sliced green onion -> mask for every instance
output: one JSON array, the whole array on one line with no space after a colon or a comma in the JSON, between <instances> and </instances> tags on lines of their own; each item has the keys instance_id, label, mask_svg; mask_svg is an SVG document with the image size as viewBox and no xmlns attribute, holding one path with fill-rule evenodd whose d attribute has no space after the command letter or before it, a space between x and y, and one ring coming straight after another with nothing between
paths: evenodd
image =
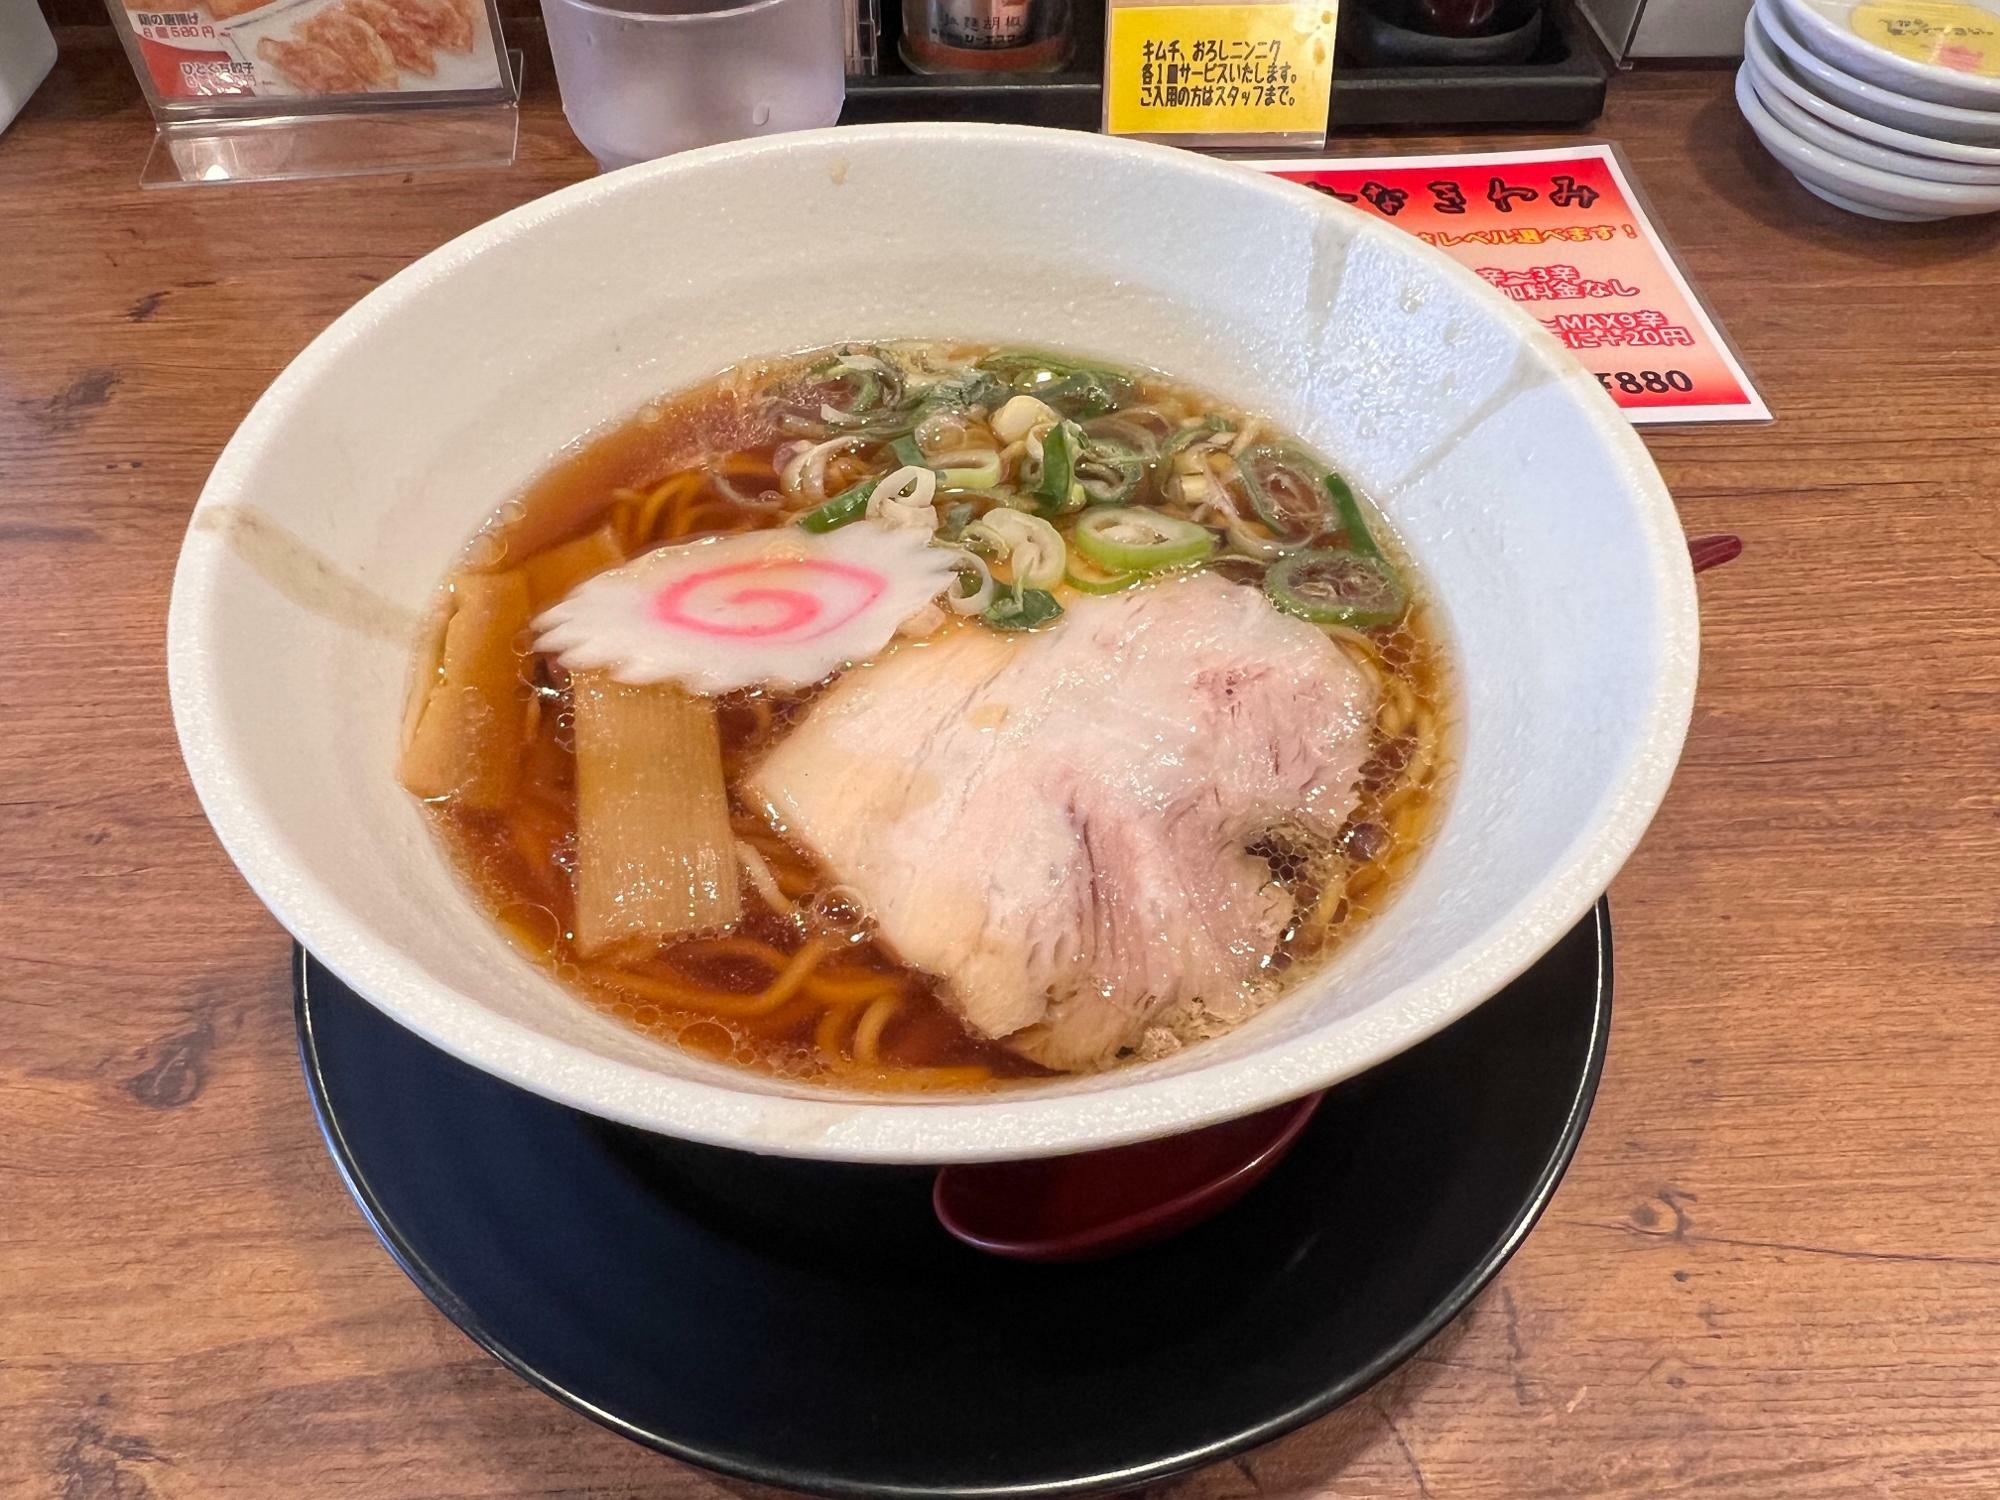
<instances>
[{"instance_id":1,"label":"sliced green onion","mask_svg":"<svg viewBox=\"0 0 2000 1500\"><path fill-rule=\"evenodd\" d=\"M1038 383L1075 367L1052 355L1030 350L1004 350L986 356L977 362L976 368L993 374L1017 387Z\"/></svg>"},{"instance_id":2,"label":"sliced green onion","mask_svg":"<svg viewBox=\"0 0 2000 1500\"><path fill-rule=\"evenodd\" d=\"M924 424L920 421L916 429L896 438L889 447L899 465L931 468L937 473L942 487L951 490L983 490L999 485L1004 474L998 450L984 447L966 447L932 453L925 448L921 433Z\"/></svg>"},{"instance_id":3,"label":"sliced green onion","mask_svg":"<svg viewBox=\"0 0 2000 1500\"><path fill-rule=\"evenodd\" d=\"M1144 475L1143 465L1120 465L1106 472L1100 469L1083 472L1077 482L1085 493L1086 503L1119 505L1134 500Z\"/></svg>"},{"instance_id":4,"label":"sliced green onion","mask_svg":"<svg viewBox=\"0 0 2000 1500\"><path fill-rule=\"evenodd\" d=\"M1076 370L1032 391L1042 400L1068 416L1079 419L1101 415L1114 410L1132 399L1137 389L1129 379L1111 372L1098 370Z\"/></svg>"},{"instance_id":5,"label":"sliced green onion","mask_svg":"<svg viewBox=\"0 0 2000 1500\"><path fill-rule=\"evenodd\" d=\"M1060 420L1060 414L1031 395L1014 395L992 413L988 423L996 438L1005 444L1024 439L1032 429L1045 423Z\"/></svg>"},{"instance_id":6,"label":"sliced green onion","mask_svg":"<svg viewBox=\"0 0 2000 1500\"><path fill-rule=\"evenodd\" d=\"M977 508L971 501L961 501L946 507L938 534L939 540L954 541L958 539L973 519Z\"/></svg>"},{"instance_id":7,"label":"sliced green onion","mask_svg":"<svg viewBox=\"0 0 2000 1500\"><path fill-rule=\"evenodd\" d=\"M860 481L817 507L798 516L797 524L809 532L824 533L832 531L863 518L870 498L881 478L877 476Z\"/></svg>"},{"instance_id":8,"label":"sliced green onion","mask_svg":"<svg viewBox=\"0 0 2000 1500\"><path fill-rule=\"evenodd\" d=\"M1098 565L1112 572L1145 572L1199 562L1211 554L1216 546L1214 535L1202 526L1146 509L1131 507L1099 507L1088 510L1076 523L1071 536L1077 548Z\"/></svg>"},{"instance_id":9,"label":"sliced green onion","mask_svg":"<svg viewBox=\"0 0 2000 1500\"><path fill-rule=\"evenodd\" d=\"M1371 533L1357 499L1348 483L1338 474L1330 472L1325 477L1325 487L1338 515L1348 549L1363 555L1381 557L1381 550Z\"/></svg>"},{"instance_id":10,"label":"sliced green onion","mask_svg":"<svg viewBox=\"0 0 2000 1500\"><path fill-rule=\"evenodd\" d=\"M904 466L876 480L865 506L866 517L890 527L920 529L928 536L934 534L939 522L934 503L937 487L937 476L928 469L918 466Z\"/></svg>"},{"instance_id":11,"label":"sliced green onion","mask_svg":"<svg viewBox=\"0 0 2000 1500\"><path fill-rule=\"evenodd\" d=\"M989 489L999 484L1002 477L1002 465L997 450L967 450L941 455L930 462L938 471L941 488L956 491ZM975 458L983 460L974 466L964 462ZM955 460L959 462L950 466L939 466Z\"/></svg>"},{"instance_id":12,"label":"sliced green onion","mask_svg":"<svg viewBox=\"0 0 2000 1500\"><path fill-rule=\"evenodd\" d=\"M1062 513L1083 502L1077 498L1075 468L1076 446L1074 431L1068 422L1059 422L1050 428L1041 440L1042 456L1039 476L1028 491L1040 514L1047 515Z\"/></svg>"},{"instance_id":13,"label":"sliced green onion","mask_svg":"<svg viewBox=\"0 0 2000 1500\"><path fill-rule=\"evenodd\" d=\"M983 406L990 411L1005 401L1012 393L1012 387L989 371L971 370L936 381L918 393L917 399L927 412L943 410L965 410L975 406Z\"/></svg>"},{"instance_id":14,"label":"sliced green onion","mask_svg":"<svg viewBox=\"0 0 2000 1500\"><path fill-rule=\"evenodd\" d=\"M1277 562L1265 573L1264 588L1278 608L1315 623L1366 627L1393 623L1403 615L1408 603L1408 591L1398 571L1382 555L1335 547L1295 553Z\"/></svg>"},{"instance_id":15,"label":"sliced green onion","mask_svg":"<svg viewBox=\"0 0 2000 1500\"><path fill-rule=\"evenodd\" d=\"M1081 365L1036 352L1006 352L983 359L978 367L1005 379L1015 391L1035 396L1069 417L1080 419L1097 416L1128 403L1136 393L1136 384L1128 377L1111 370Z\"/></svg>"},{"instance_id":16,"label":"sliced green onion","mask_svg":"<svg viewBox=\"0 0 2000 1500\"><path fill-rule=\"evenodd\" d=\"M1086 435L1076 465L1076 479L1082 486L1091 504L1125 504L1134 497L1145 477L1147 461L1139 452L1111 439Z\"/></svg>"},{"instance_id":17,"label":"sliced green onion","mask_svg":"<svg viewBox=\"0 0 2000 1500\"><path fill-rule=\"evenodd\" d=\"M956 549L957 576L954 587L947 591L946 604L953 612L962 615L983 614L996 598L996 584L984 560L967 549ZM969 591L963 587L969 580L971 584Z\"/></svg>"},{"instance_id":18,"label":"sliced green onion","mask_svg":"<svg viewBox=\"0 0 2000 1500\"><path fill-rule=\"evenodd\" d=\"M1017 588L1001 590L984 612L983 617L988 623L998 628L1012 630L1028 630L1048 623L1061 615L1062 607L1052 594L1040 588Z\"/></svg>"},{"instance_id":19,"label":"sliced green onion","mask_svg":"<svg viewBox=\"0 0 2000 1500\"><path fill-rule=\"evenodd\" d=\"M1311 454L1289 444L1265 443L1252 446L1236 457L1237 467L1257 517L1282 545L1304 544L1327 531L1335 513L1328 505L1330 469Z\"/></svg>"},{"instance_id":20,"label":"sliced green onion","mask_svg":"<svg viewBox=\"0 0 2000 1500\"><path fill-rule=\"evenodd\" d=\"M780 488L786 495L799 496L823 503L827 498L824 488L826 463L834 455L864 445L868 440L857 434L845 434L823 442L803 444L783 465L780 471Z\"/></svg>"},{"instance_id":21,"label":"sliced green onion","mask_svg":"<svg viewBox=\"0 0 2000 1500\"><path fill-rule=\"evenodd\" d=\"M1253 523L1232 515L1225 526L1226 535L1233 551L1245 557L1262 562L1270 562L1282 557L1288 549L1265 534Z\"/></svg>"},{"instance_id":22,"label":"sliced green onion","mask_svg":"<svg viewBox=\"0 0 2000 1500\"><path fill-rule=\"evenodd\" d=\"M1159 457L1168 433L1160 432L1131 417L1125 409L1087 422L1083 429L1087 443L1108 446L1127 451L1147 462ZM1166 419L1151 408L1138 408L1147 414L1165 423Z\"/></svg>"},{"instance_id":23,"label":"sliced green onion","mask_svg":"<svg viewBox=\"0 0 2000 1500\"><path fill-rule=\"evenodd\" d=\"M903 396L903 379L895 366L877 355L849 352L824 360L807 372L806 402L815 403L820 420L835 427L862 427L901 403Z\"/></svg>"},{"instance_id":24,"label":"sliced green onion","mask_svg":"<svg viewBox=\"0 0 2000 1500\"><path fill-rule=\"evenodd\" d=\"M1060 533L1044 519L1015 510L996 508L966 528L964 535L968 544L984 543L997 555L1006 555L1017 586L1048 589L1063 578L1068 549Z\"/></svg>"},{"instance_id":25,"label":"sliced green onion","mask_svg":"<svg viewBox=\"0 0 2000 1500\"><path fill-rule=\"evenodd\" d=\"M1167 438L1161 453L1162 460L1171 459L1191 444L1208 439L1230 430L1231 424L1221 417L1212 413L1205 415L1195 423L1180 428Z\"/></svg>"},{"instance_id":26,"label":"sliced green onion","mask_svg":"<svg viewBox=\"0 0 2000 1500\"><path fill-rule=\"evenodd\" d=\"M823 400L818 408L821 419L832 425L861 425L867 421L871 412L881 404L882 383L876 375L868 371L839 372L837 377L842 385L852 387L854 394L845 408Z\"/></svg>"},{"instance_id":27,"label":"sliced green onion","mask_svg":"<svg viewBox=\"0 0 2000 1500\"><path fill-rule=\"evenodd\" d=\"M992 507L1010 509L1030 513L1034 512L1035 504L1031 499L1004 485L980 490L970 490L961 492L963 498L974 502L982 500L990 502Z\"/></svg>"},{"instance_id":28,"label":"sliced green onion","mask_svg":"<svg viewBox=\"0 0 2000 1500\"><path fill-rule=\"evenodd\" d=\"M1094 594L1106 594L1118 592L1142 580L1146 575L1139 571L1120 571L1103 568L1089 558L1076 551L1071 551L1066 565L1065 576L1068 583L1083 592Z\"/></svg>"}]
</instances>

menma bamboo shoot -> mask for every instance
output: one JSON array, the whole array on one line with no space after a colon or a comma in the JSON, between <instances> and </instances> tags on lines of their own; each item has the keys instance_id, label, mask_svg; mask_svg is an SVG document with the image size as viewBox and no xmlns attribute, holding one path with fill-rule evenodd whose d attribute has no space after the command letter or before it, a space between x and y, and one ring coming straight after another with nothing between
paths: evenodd
<instances>
[{"instance_id":1,"label":"menma bamboo shoot","mask_svg":"<svg viewBox=\"0 0 2000 1500\"><path fill-rule=\"evenodd\" d=\"M741 917L740 878L724 783L719 734L713 705L671 684L628 686L595 671L572 674L578 807L575 946L587 955L636 938L654 943L731 926Z\"/></svg>"},{"instance_id":2,"label":"menma bamboo shoot","mask_svg":"<svg viewBox=\"0 0 2000 1500\"><path fill-rule=\"evenodd\" d=\"M606 525L541 553L527 561L524 568L536 607L542 608L561 601L579 583L626 560L614 526Z\"/></svg>"},{"instance_id":3,"label":"menma bamboo shoot","mask_svg":"<svg viewBox=\"0 0 2000 1500\"><path fill-rule=\"evenodd\" d=\"M400 759L399 776L407 790L424 799L451 797L468 807L497 808L511 799L519 782L522 723L527 692L516 644L532 613L529 585L518 569L496 574L463 574L453 581L453 609L445 628L438 672Z\"/></svg>"}]
</instances>

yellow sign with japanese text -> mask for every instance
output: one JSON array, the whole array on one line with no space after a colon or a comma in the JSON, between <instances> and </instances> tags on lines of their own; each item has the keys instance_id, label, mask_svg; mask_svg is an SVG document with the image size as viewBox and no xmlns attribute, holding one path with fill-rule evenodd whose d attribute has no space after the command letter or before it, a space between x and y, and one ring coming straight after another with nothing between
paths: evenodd
<instances>
[{"instance_id":1,"label":"yellow sign with japanese text","mask_svg":"<svg viewBox=\"0 0 2000 1500\"><path fill-rule=\"evenodd\" d=\"M1323 139L1328 124L1338 0L1310 3L1127 4L1112 0L1107 16L1105 127L1110 134L1176 138L1208 136L1218 143L1253 143L1265 139Z\"/></svg>"}]
</instances>

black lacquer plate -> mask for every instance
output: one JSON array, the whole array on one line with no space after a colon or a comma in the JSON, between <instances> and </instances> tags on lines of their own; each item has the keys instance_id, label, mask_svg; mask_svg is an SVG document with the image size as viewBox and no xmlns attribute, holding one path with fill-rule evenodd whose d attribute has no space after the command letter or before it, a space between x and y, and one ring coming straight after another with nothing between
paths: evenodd
<instances>
[{"instance_id":1,"label":"black lacquer plate","mask_svg":"<svg viewBox=\"0 0 2000 1500\"><path fill-rule=\"evenodd\" d=\"M1027 1496L1105 1492L1157 1480L1273 1438L1367 1389L1461 1311L1528 1234L1574 1152L1602 1066L1611 996L1608 908L1603 904L1511 988L1433 1039L1333 1091L1290 1156L1236 1208L1166 1244L1094 1266L1038 1266L990 1259L949 1239L931 1217L929 1172L768 1159L660 1138L568 1110L466 1067L401 1029L300 953L296 1009L306 1078L331 1150L358 1202L395 1259L453 1322L528 1380L606 1426L684 1460L767 1484L838 1496Z\"/></svg>"}]
</instances>

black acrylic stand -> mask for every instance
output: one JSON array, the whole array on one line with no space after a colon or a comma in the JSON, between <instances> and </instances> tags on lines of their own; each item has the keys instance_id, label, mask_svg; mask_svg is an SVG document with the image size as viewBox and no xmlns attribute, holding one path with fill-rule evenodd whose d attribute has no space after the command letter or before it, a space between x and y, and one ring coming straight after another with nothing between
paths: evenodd
<instances>
[{"instance_id":1,"label":"black acrylic stand","mask_svg":"<svg viewBox=\"0 0 2000 1500\"><path fill-rule=\"evenodd\" d=\"M1343 54L1334 79L1330 115L1331 132L1388 126L1437 127L1587 123L1600 115L1611 70L1585 27L1565 3L1551 4L1535 54L1523 62L1501 65L1368 67ZM1102 116L1103 9L1098 0L1077 0L1076 45L1071 65L1061 72L1034 74L918 74L900 58L901 16L897 0L885 0L881 21L879 74L851 77L841 123L872 123L922 119L1012 123L1097 130ZM1342 15L1343 38L1350 21Z\"/></svg>"}]
</instances>

